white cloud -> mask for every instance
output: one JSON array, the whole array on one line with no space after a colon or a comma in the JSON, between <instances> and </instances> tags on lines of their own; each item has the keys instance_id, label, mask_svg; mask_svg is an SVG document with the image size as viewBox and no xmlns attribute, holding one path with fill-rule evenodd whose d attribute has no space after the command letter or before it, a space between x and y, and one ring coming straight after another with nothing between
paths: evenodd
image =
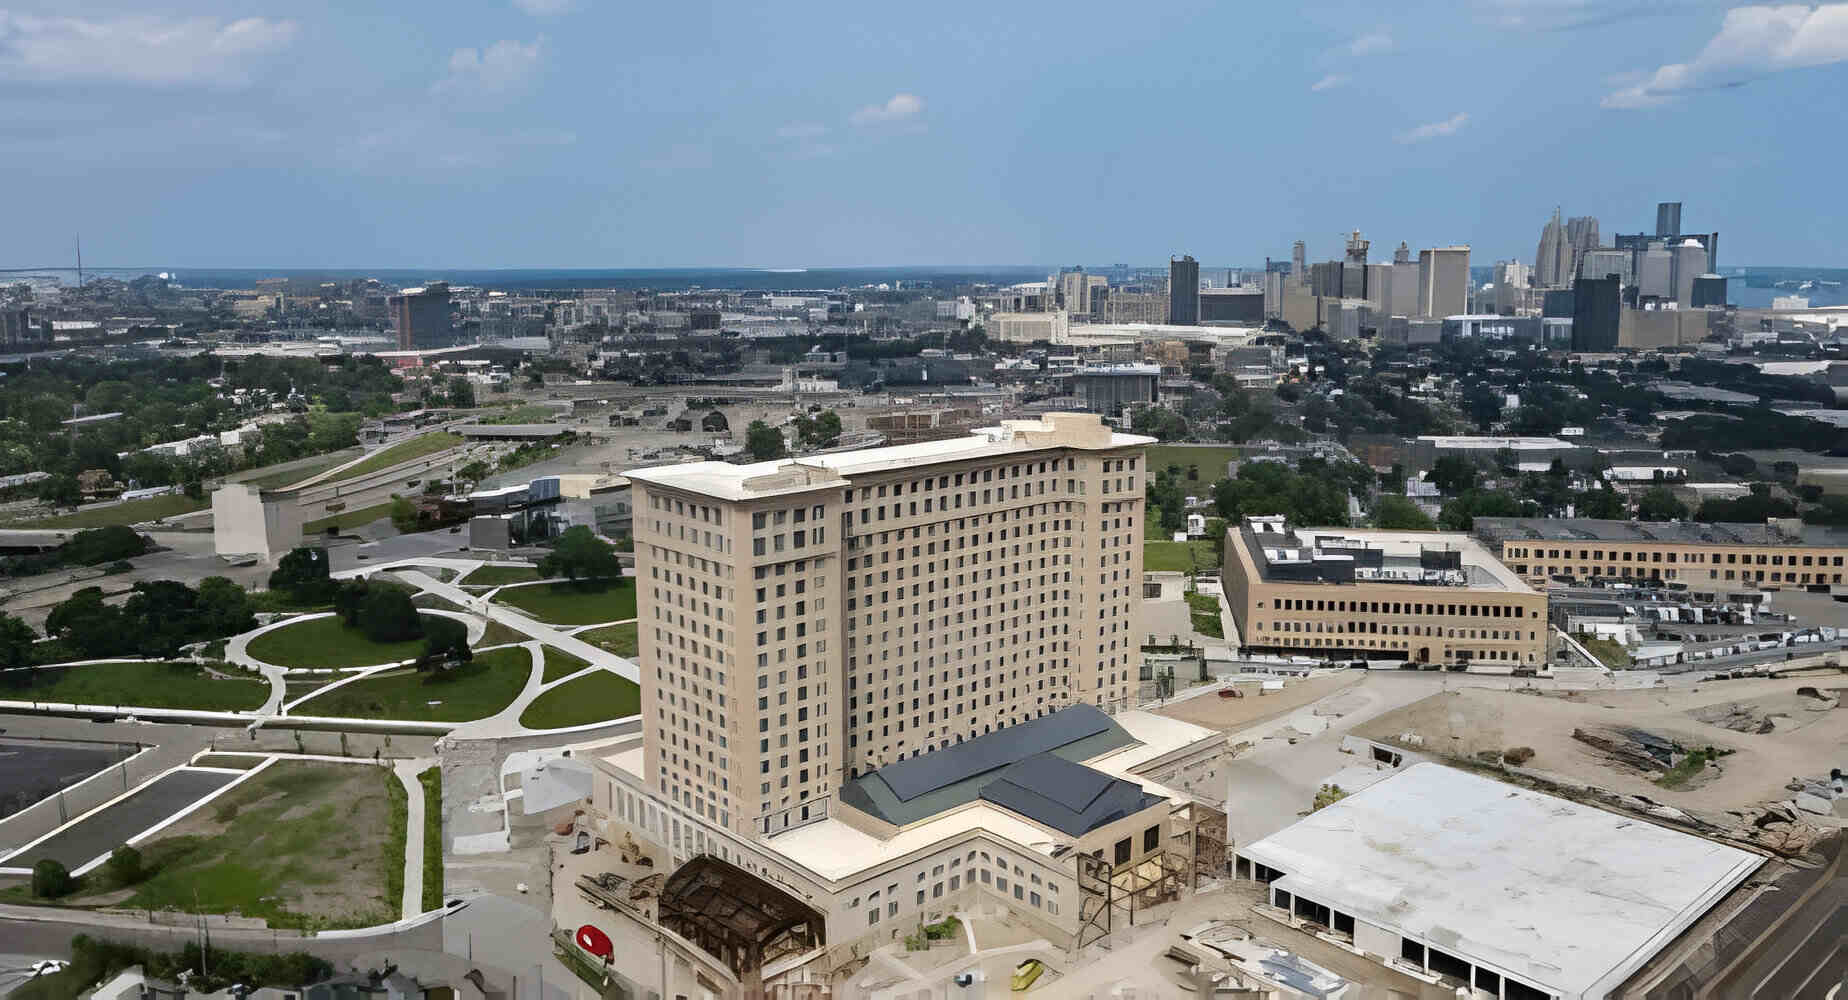
<instances>
[{"instance_id":1,"label":"white cloud","mask_svg":"<svg viewBox=\"0 0 1848 1000\"><path fill-rule=\"evenodd\" d=\"M1463 112L1459 112L1446 119L1418 126L1397 136L1399 143L1414 143L1433 138L1449 136L1460 130L1469 121L1469 115Z\"/></svg>"},{"instance_id":2,"label":"white cloud","mask_svg":"<svg viewBox=\"0 0 1848 1000\"><path fill-rule=\"evenodd\" d=\"M777 137L785 139L811 139L827 134L828 128L824 125L813 123L792 123L781 127L776 130Z\"/></svg>"},{"instance_id":3,"label":"white cloud","mask_svg":"<svg viewBox=\"0 0 1848 1000\"><path fill-rule=\"evenodd\" d=\"M576 0L513 0L514 5L529 15L544 17L560 15L575 10L577 6Z\"/></svg>"},{"instance_id":4,"label":"white cloud","mask_svg":"<svg viewBox=\"0 0 1848 1000\"><path fill-rule=\"evenodd\" d=\"M1717 33L1691 62L1663 65L1639 83L1616 90L1602 100L1604 108L1633 109L1657 105L1677 95L1695 91L1737 86L1776 72L1848 61L1848 3L1810 7L1802 5L1738 7L1727 12Z\"/></svg>"},{"instance_id":5,"label":"white cloud","mask_svg":"<svg viewBox=\"0 0 1848 1000\"><path fill-rule=\"evenodd\" d=\"M1639 18L1677 14L1703 6L1714 6L1713 0L1477 0L1475 7L1495 26L1512 30L1541 31L1564 31L1603 26Z\"/></svg>"},{"instance_id":6,"label":"white cloud","mask_svg":"<svg viewBox=\"0 0 1848 1000\"><path fill-rule=\"evenodd\" d=\"M1311 92L1321 92L1342 86L1349 82L1350 78L1342 74L1328 74L1310 86Z\"/></svg>"},{"instance_id":7,"label":"white cloud","mask_svg":"<svg viewBox=\"0 0 1848 1000\"><path fill-rule=\"evenodd\" d=\"M483 49L465 48L455 50L450 59L447 74L432 87L433 93L461 97L495 97L513 94L523 89L537 70L542 60L544 40L542 36L529 43L508 39L497 41Z\"/></svg>"},{"instance_id":8,"label":"white cloud","mask_svg":"<svg viewBox=\"0 0 1848 1000\"><path fill-rule=\"evenodd\" d=\"M923 111L924 101L916 95L900 92L882 104L869 105L854 112L850 120L857 125L864 125L905 120L914 117Z\"/></svg>"},{"instance_id":9,"label":"white cloud","mask_svg":"<svg viewBox=\"0 0 1848 1000\"><path fill-rule=\"evenodd\" d=\"M1383 31L1379 31L1360 36L1343 46L1343 51L1350 56L1360 56L1389 50L1393 46L1393 41L1389 34Z\"/></svg>"},{"instance_id":10,"label":"white cloud","mask_svg":"<svg viewBox=\"0 0 1848 1000\"><path fill-rule=\"evenodd\" d=\"M209 84L234 85L247 81L254 62L289 45L299 30L295 21L258 18L175 17L158 15L124 15L104 18L50 17L0 10L0 77L44 81L95 80L157 85Z\"/></svg>"}]
</instances>

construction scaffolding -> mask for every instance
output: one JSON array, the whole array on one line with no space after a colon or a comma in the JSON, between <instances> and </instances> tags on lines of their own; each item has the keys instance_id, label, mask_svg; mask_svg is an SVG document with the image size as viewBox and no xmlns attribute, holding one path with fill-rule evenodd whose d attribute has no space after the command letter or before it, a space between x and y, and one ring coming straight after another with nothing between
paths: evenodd
<instances>
[{"instance_id":1,"label":"construction scaffolding","mask_svg":"<svg viewBox=\"0 0 1848 1000\"><path fill-rule=\"evenodd\" d=\"M1147 855L1140 860L1117 868L1095 855L1080 855L1076 858L1079 901L1079 927L1072 944L1075 951L1110 935L1119 922L1133 927L1138 913L1173 901L1225 876L1228 845L1227 813L1203 802L1189 801L1171 811L1167 848Z\"/></svg>"}]
</instances>

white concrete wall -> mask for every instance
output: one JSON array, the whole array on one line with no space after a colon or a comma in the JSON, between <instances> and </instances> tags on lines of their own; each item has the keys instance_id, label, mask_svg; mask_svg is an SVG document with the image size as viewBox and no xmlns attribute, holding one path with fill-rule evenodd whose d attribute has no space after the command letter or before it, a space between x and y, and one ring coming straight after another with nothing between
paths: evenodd
<instances>
[{"instance_id":1,"label":"white concrete wall","mask_svg":"<svg viewBox=\"0 0 1848 1000\"><path fill-rule=\"evenodd\" d=\"M1383 960L1389 961L1398 957L1400 950L1400 937L1396 932L1377 926L1356 918L1354 924L1354 946Z\"/></svg>"},{"instance_id":2,"label":"white concrete wall","mask_svg":"<svg viewBox=\"0 0 1848 1000\"><path fill-rule=\"evenodd\" d=\"M303 520L300 508L291 495L265 501L262 489L246 484L228 484L213 492L212 503L215 553L219 555L241 555L256 554L265 560L301 545Z\"/></svg>"}]
</instances>

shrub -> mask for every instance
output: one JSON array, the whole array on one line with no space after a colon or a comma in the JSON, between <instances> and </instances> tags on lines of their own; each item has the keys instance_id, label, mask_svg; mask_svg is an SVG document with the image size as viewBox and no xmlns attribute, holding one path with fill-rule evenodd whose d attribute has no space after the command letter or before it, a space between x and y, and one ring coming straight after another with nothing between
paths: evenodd
<instances>
[{"instance_id":1,"label":"shrub","mask_svg":"<svg viewBox=\"0 0 1848 1000\"><path fill-rule=\"evenodd\" d=\"M43 859L36 863L33 869L31 879L31 891L33 896L47 899L58 898L69 894L76 886L69 872L63 864L53 859Z\"/></svg>"},{"instance_id":2,"label":"shrub","mask_svg":"<svg viewBox=\"0 0 1848 1000\"><path fill-rule=\"evenodd\" d=\"M1530 747L1521 746L1509 748L1502 753L1502 760L1508 764L1518 766L1525 764L1535 757L1535 751Z\"/></svg>"},{"instance_id":3,"label":"shrub","mask_svg":"<svg viewBox=\"0 0 1848 1000\"><path fill-rule=\"evenodd\" d=\"M106 872L115 883L122 886L131 885L140 881L148 874L145 869L143 859L139 851L129 845L121 845L114 850L105 864Z\"/></svg>"}]
</instances>

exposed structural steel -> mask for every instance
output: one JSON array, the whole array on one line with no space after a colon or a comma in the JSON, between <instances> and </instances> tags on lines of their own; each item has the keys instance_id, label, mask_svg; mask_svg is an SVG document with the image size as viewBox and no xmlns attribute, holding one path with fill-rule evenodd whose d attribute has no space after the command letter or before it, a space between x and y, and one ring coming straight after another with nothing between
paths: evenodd
<instances>
[{"instance_id":1,"label":"exposed structural steel","mask_svg":"<svg viewBox=\"0 0 1848 1000\"><path fill-rule=\"evenodd\" d=\"M825 925L822 913L748 871L710 854L694 856L665 880L658 904L659 923L724 961L742 979L783 955L804 953L824 943Z\"/></svg>"}]
</instances>

